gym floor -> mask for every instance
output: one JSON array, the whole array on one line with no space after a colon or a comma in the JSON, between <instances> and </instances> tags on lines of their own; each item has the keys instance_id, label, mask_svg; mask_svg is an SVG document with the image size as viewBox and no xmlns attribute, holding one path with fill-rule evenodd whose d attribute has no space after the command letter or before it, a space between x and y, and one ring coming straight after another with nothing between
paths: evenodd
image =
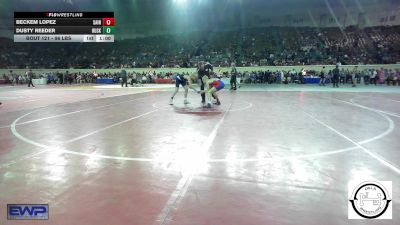
<instances>
[{"instance_id":1,"label":"gym floor","mask_svg":"<svg viewBox=\"0 0 400 225\"><path fill-rule=\"evenodd\" d=\"M399 224L400 180L400 87L368 86L334 88L303 85L261 85L245 86L235 92L226 89L219 92L222 105L207 109L201 107L199 94L189 92L189 105L184 106L182 93L178 93L173 106L167 105L173 88L169 85L136 88L121 88L117 86L53 87L38 87L34 89L23 87L0 87L0 156L0 224L115 225L123 224L156 225L217 225L304 224L311 225L378 224L375 220L348 220L348 182L371 180L393 181L393 220L379 220L379 224ZM7 204L49 204L49 221L23 221L7 220Z\"/></svg>"}]
</instances>

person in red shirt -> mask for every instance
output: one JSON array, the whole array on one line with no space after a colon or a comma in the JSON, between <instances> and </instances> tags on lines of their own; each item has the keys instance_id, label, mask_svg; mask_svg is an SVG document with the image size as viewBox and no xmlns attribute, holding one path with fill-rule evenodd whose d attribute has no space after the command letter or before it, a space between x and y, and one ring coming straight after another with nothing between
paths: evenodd
<instances>
[{"instance_id":1,"label":"person in red shirt","mask_svg":"<svg viewBox=\"0 0 400 225\"><path fill-rule=\"evenodd\" d=\"M224 88L225 85L222 80L214 78L209 79L207 76L203 76L202 80L205 85L206 90L203 92L206 93L208 100L207 106L205 107L211 108L212 103L211 102L212 97L214 97L216 101L215 105L220 105L221 103L218 97L217 92Z\"/></svg>"}]
</instances>

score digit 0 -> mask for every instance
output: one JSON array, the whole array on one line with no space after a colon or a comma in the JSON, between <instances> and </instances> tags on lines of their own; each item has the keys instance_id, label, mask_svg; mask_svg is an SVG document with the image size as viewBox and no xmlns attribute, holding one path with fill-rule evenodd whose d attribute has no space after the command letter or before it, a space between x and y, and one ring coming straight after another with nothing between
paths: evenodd
<instances>
[{"instance_id":1,"label":"score digit 0","mask_svg":"<svg viewBox=\"0 0 400 225\"><path fill-rule=\"evenodd\" d=\"M103 18L103 26L114 26L114 18Z\"/></svg>"},{"instance_id":2,"label":"score digit 0","mask_svg":"<svg viewBox=\"0 0 400 225\"><path fill-rule=\"evenodd\" d=\"M103 26L103 34L114 34L114 27L109 27L105 26L104 28Z\"/></svg>"}]
</instances>

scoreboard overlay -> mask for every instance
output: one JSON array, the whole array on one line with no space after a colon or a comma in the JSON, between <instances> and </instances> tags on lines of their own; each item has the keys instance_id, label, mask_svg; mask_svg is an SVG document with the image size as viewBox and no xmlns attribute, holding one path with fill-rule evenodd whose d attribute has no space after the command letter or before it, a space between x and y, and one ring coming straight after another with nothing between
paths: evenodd
<instances>
[{"instance_id":1,"label":"scoreboard overlay","mask_svg":"<svg viewBox=\"0 0 400 225\"><path fill-rule=\"evenodd\" d=\"M114 12L14 12L14 42L114 42L114 27L115 23L114 16Z\"/></svg>"}]
</instances>

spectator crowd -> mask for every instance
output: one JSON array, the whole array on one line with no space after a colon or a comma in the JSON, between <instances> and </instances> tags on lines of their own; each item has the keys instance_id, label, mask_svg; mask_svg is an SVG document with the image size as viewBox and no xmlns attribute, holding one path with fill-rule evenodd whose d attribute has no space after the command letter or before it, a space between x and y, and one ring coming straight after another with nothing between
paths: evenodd
<instances>
[{"instance_id":1,"label":"spectator crowd","mask_svg":"<svg viewBox=\"0 0 400 225\"><path fill-rule=\"evenodd\" d=\"M166 35L132 39L118 40L114 43L14 43L12 39L0 38L0 68L14 69L19 68L74 69L85 68L117 68L122 64L138 68L168 68L179 67L184 68L195 67L199 61L208 61L215 66L227 67L234 63L238 66L281 66L334 64L339 61L344 65L373 64L390 64L400 62L400 26L391 26L389 27L371 27L360 29L352 26L345 29L337 28L313 28L279 27L256 28L231 31L199 32L193 32L177 35ZM83 80L90 80L90 75L86 75L86 79L82 76Z\"/></svg>"},{"instance_id":2,"label":"spectator crowd","mask_svg":"<svg viewBox=\"0 0 400 225\"><path fill-rule=\"evenodd\" d=\"M239 72L235 69L230 72L223 72L219 71L215 74L220 78L230 78L234 75L241 80L241 83L254 84L287 84L291 83L304 84L307 78L319 78L324 80L319 85L325 85L325 83L332 83L333 79L333 71L323 69L318 71L312 70L306 71L305 69L297 70L293 69L281 70L259 70ZM375 85L385 85L400 86L400 69L359 69L357 65L351 69L347 67L339 69L339 76L338 80L339 84L352 84L354 87L356 84ZM97 73L95 70L91 72L68 72L70 71L61 72L57 71L40 74L33 74L33 78L46 78L48 84L70 85L75 84L83 84L96 83L96 79L112 79L113 83L121 83L121 76L119 72ZM150 83L156 83L156 79L170 79L171 83L175 79L176 73L170 72L157 72L153 69L146 72L136 72L128 69L127 75L128 83L132 85ZM17 75L11 69L8 74L3 74L1 78L8 84L17 85L28 83L28 72L24 75ZM182 75L188 75L187 72Z\"/></svg>"}]
</instances>

